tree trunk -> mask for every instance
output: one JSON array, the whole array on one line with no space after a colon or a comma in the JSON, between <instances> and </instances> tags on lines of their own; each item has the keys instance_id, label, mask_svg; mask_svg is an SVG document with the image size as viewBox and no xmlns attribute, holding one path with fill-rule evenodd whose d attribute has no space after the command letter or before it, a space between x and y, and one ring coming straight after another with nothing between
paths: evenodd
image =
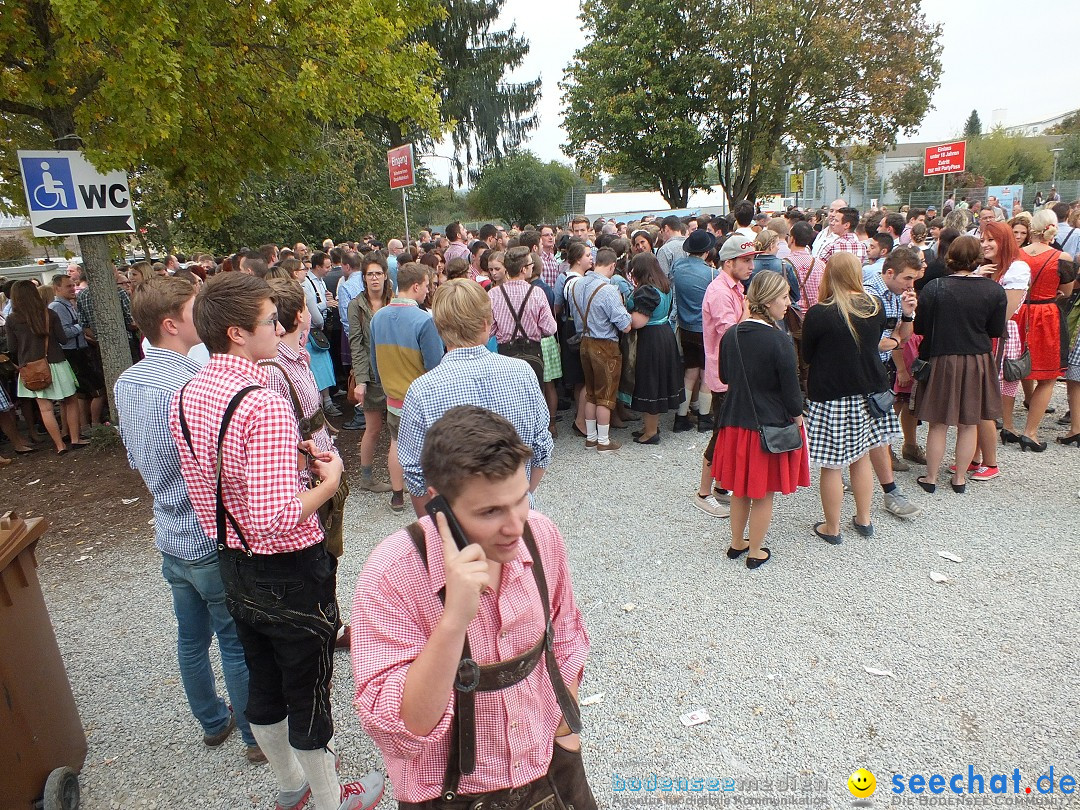
<instances>
[{"instance_id":1,"label":"tree trunk","mask_svg":"<svg viewBox=\"0 0 1080 810\"><path fill-rule=\"evenodd\" d=\"M131 365L131 358L126 327L112 263L108 235L82 235L79 240L89 291L91 312L93 316L95 337L98 342L106 383L109 411L115 420L116 412L113 396L114 385L121 373Z\"/></svg>"}]
</instances>

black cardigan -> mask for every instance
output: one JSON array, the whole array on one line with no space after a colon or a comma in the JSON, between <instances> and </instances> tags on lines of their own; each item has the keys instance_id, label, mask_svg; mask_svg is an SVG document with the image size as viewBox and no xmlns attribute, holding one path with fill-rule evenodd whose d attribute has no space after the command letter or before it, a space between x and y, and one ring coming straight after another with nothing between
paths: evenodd
<instances>
[{"instance_id":1,"label":"black cardigan","mask_svg":"<svg viewBox=\"0 0 1080 810\"><path fill-rule=\"evenodd\" d=\"M32 333L26 319L14 311L7 319L6 325L9 353L16 366L22 366L32 361L45 358L45 336ZM62 362L67 358L61 345L68 339L64 333L62 323L56 313L47 309L46 315L50 332L48 346L48 360L49 364Z\"/></svg>"},{"instance_id":2,"label":"black cardigan","mask_svg":"<svg viewBox=\"0 0 1080 810\"><path fill-rule=\"evenodd\" d=\"M761 425L785 426L802 413L803 399L799 384L796 355L790 337L779 330L756 321L744 321L727 331L721 341L720 350L719 376L729 387L720 410L719 423L722 427L732 426L755 430L759 427L754 415L755 408ZM745 379L739 355L740 348L745 364Z\"/></svg>"},{"instance_id":3,"label":"black cardigan","mask_svg":"<svg viewBox=\"0 0 1080 810\"><path fill-rule=\"evenodd\" d=\"M946 276L929 282L920 294L914 327L915 333L926 336L920 346L920 355L923 359L947 355L971 355L991 353L991 338L1003 336L1006 330L1007 294L1000 284L989 278L978 276Z\"/></svg>"},{"instance_id":4,"label":"black cardigan","mask_svg":"<svg viewBox=\"0 0 1080 810\"><path fill-rule=\"evenodd\" d=\"M879 354L878 347L886 322L886 315L880 306L875 315L864 318L854 317L853 324L860 340L856 343L836 305L817 304L807 312L803 323L802 342L803 359L808 366L807 398L816 402L825 402L853 395L863 395L885 391L889 386L889 379Z\"/></svg>"}]
</instances>

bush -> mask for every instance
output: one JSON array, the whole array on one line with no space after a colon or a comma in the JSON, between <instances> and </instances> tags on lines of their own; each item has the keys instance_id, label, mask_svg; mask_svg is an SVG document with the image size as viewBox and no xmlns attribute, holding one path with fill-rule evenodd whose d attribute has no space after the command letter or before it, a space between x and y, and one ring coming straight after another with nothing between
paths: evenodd
<instances>
[{"instance_id":1,"label":"bush","mask_svg":"<svg viewBox=\"0 0 1080 810\"><path fill-rule=\"evenodd\" d=\"M30 254L30 247L24 239L18 236L5 236L0 238L0 261L10 261L28 258Z\"/></svg>"}]
</instances>

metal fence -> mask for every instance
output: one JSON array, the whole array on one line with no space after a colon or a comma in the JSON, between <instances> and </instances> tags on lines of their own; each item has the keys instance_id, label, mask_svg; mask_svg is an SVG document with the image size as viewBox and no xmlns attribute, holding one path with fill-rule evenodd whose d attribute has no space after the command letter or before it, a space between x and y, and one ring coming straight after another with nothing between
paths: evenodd
<instances>
[{"instance_id":1,"label":"metal fence","mask_svg":"<svg viewBox=\"0 0 1080 810\"><path fill-rule=\"evenodd\" d=\"M1033 211L1036 194L1041 193L1044 201L1049 197L1051 188L1055 188L1062 201L1069 202L1080 198L1080 180L1062 180L1054 182L1043 182L1023 185L1022 201L1024 210ZM924 208L932 203L940 210L945 200L939 190L931 192L917 192L909 194L907 200L909 207L916 208ZM973 188L947 188L946 195L955 191L955 201L969 199L986 203L988 192L987 187L975 187ZM1012 215L1010 210L1007 214Z\"/></svg>"}]
</instances>

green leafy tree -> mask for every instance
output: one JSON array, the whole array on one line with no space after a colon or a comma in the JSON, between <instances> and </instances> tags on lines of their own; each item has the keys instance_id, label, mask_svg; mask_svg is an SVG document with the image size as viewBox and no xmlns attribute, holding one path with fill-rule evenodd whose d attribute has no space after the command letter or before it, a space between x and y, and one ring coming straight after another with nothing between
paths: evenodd
<instances>
[{"instance_id":1,"label":"green leafy tree","mask_svg":"<svg viewBox=\"0 0 1080 810\"><path fill-rule=\"evenodd\" d=\"M316 4L291 0L191 0L187 2L51 2L47 0L5 0L0 15L0 197L22 207L15 149L81 148L100 170L153 167L180 193L200 193L206 200L201 212L220 219L236 205L236 186L254 172L291 167L308 139L312 122L376 113L438 128L435 90L436 54L429 46L411 39L414 30L437 19L441 11L433 0L401 0L393 5L369 0L330 0ZM106 237L83 236L80 241L110 395L113 381L130 362Z\"/></svg>"},{"instance_id":2,"label":"green leafy tree","mask_svg":"<svg viewBox=\"0 0 1080 810\"><path fill-rule=\"evenodd\" d=\"M1055 135L1063 135L1080 134L1080 110L1077 110L1065 118L1058 124L1051 127L1046 130L1046 134Z\"/></svg>"},{"instance_id":3,"label":"green leafy tree","mask_svg":"<svg viewBox=\"0 0 1080 810\"><path fill-rule=\"evenodd\" d=\"M906 202L910 194L921 192L941 191L941 178L928 177L923 174L924 167L921 161L909 164L902 169L888 176L888 184L896 193L898 198Z\"/></svg>"},{"instance_id":4,"label":"green leafy tree","mask_svg":"<svg viewBox=\"0 0 1080 810\"><path fill-rule=\"evenodd\" d=\"M499 217L507 221L530 222L534 223L553 219L561 213L564 195L575 184L576 176L568 166L554 161L543 163L530 151L515 152L500 162L489 164L483 171L476 186L469 196L469 201L479 217Z\"/></svg>"},{"instance_id":5,"label":"green leafy tree","mask_svg":"<svg viewBox=\"0 0 1080 810\"><path fill-rule=\"evenodd\" d=\"M971 112L964 125L963 134L965 138L978 138L982 133L982 125L980 117L977 111L973 109Z\"/></svg>"},{"instance_id":6,"label":"green leafy tree","mask_svg":"<svg viewBox=\"0 0 1080 810\"><path fill-rule=\"evenodd\" d=\"M756 195L778 145L793 149L810 145L835 160L845 144L861 143L878 150L894 142L897 132L912 129L922 121L940 74L940 27L929 25L917 7L864 0L805 3L789 0L765 4L757 0L585 0L581 17L593 40L575 55L562 86L569 145L610 171L638 170L655 176L670 205L684 206L691 188L702 183L705 161L720 158L719 181L731 202Z\"/></svg>"},{"instance_id":7,"label":"green leafy tree","mask_svg":"<svg viewBox=\"0 0 1080 810\"><path fill-rule=\"evenodd\" d=\"M983 177L987 185L1013 184L1031 184L1047 179L1052 173L1053 159L1046 143L1040 139L1007 134L1003 128L999 127L968 144L967 165L969 173Z\"/></svg>"},{"instance_id":8,"label":"green leafy tree","mask_svg":"<svg viewBox=\"0 0 1080 810\"><path fill-rule=\"evenodd\" d=\"M1058 174L1062 177L1071 178L1080 178L1080 133L1069 136L1058 144L1064 149L1059 158Z\"/></svg>"}]
</instances>

